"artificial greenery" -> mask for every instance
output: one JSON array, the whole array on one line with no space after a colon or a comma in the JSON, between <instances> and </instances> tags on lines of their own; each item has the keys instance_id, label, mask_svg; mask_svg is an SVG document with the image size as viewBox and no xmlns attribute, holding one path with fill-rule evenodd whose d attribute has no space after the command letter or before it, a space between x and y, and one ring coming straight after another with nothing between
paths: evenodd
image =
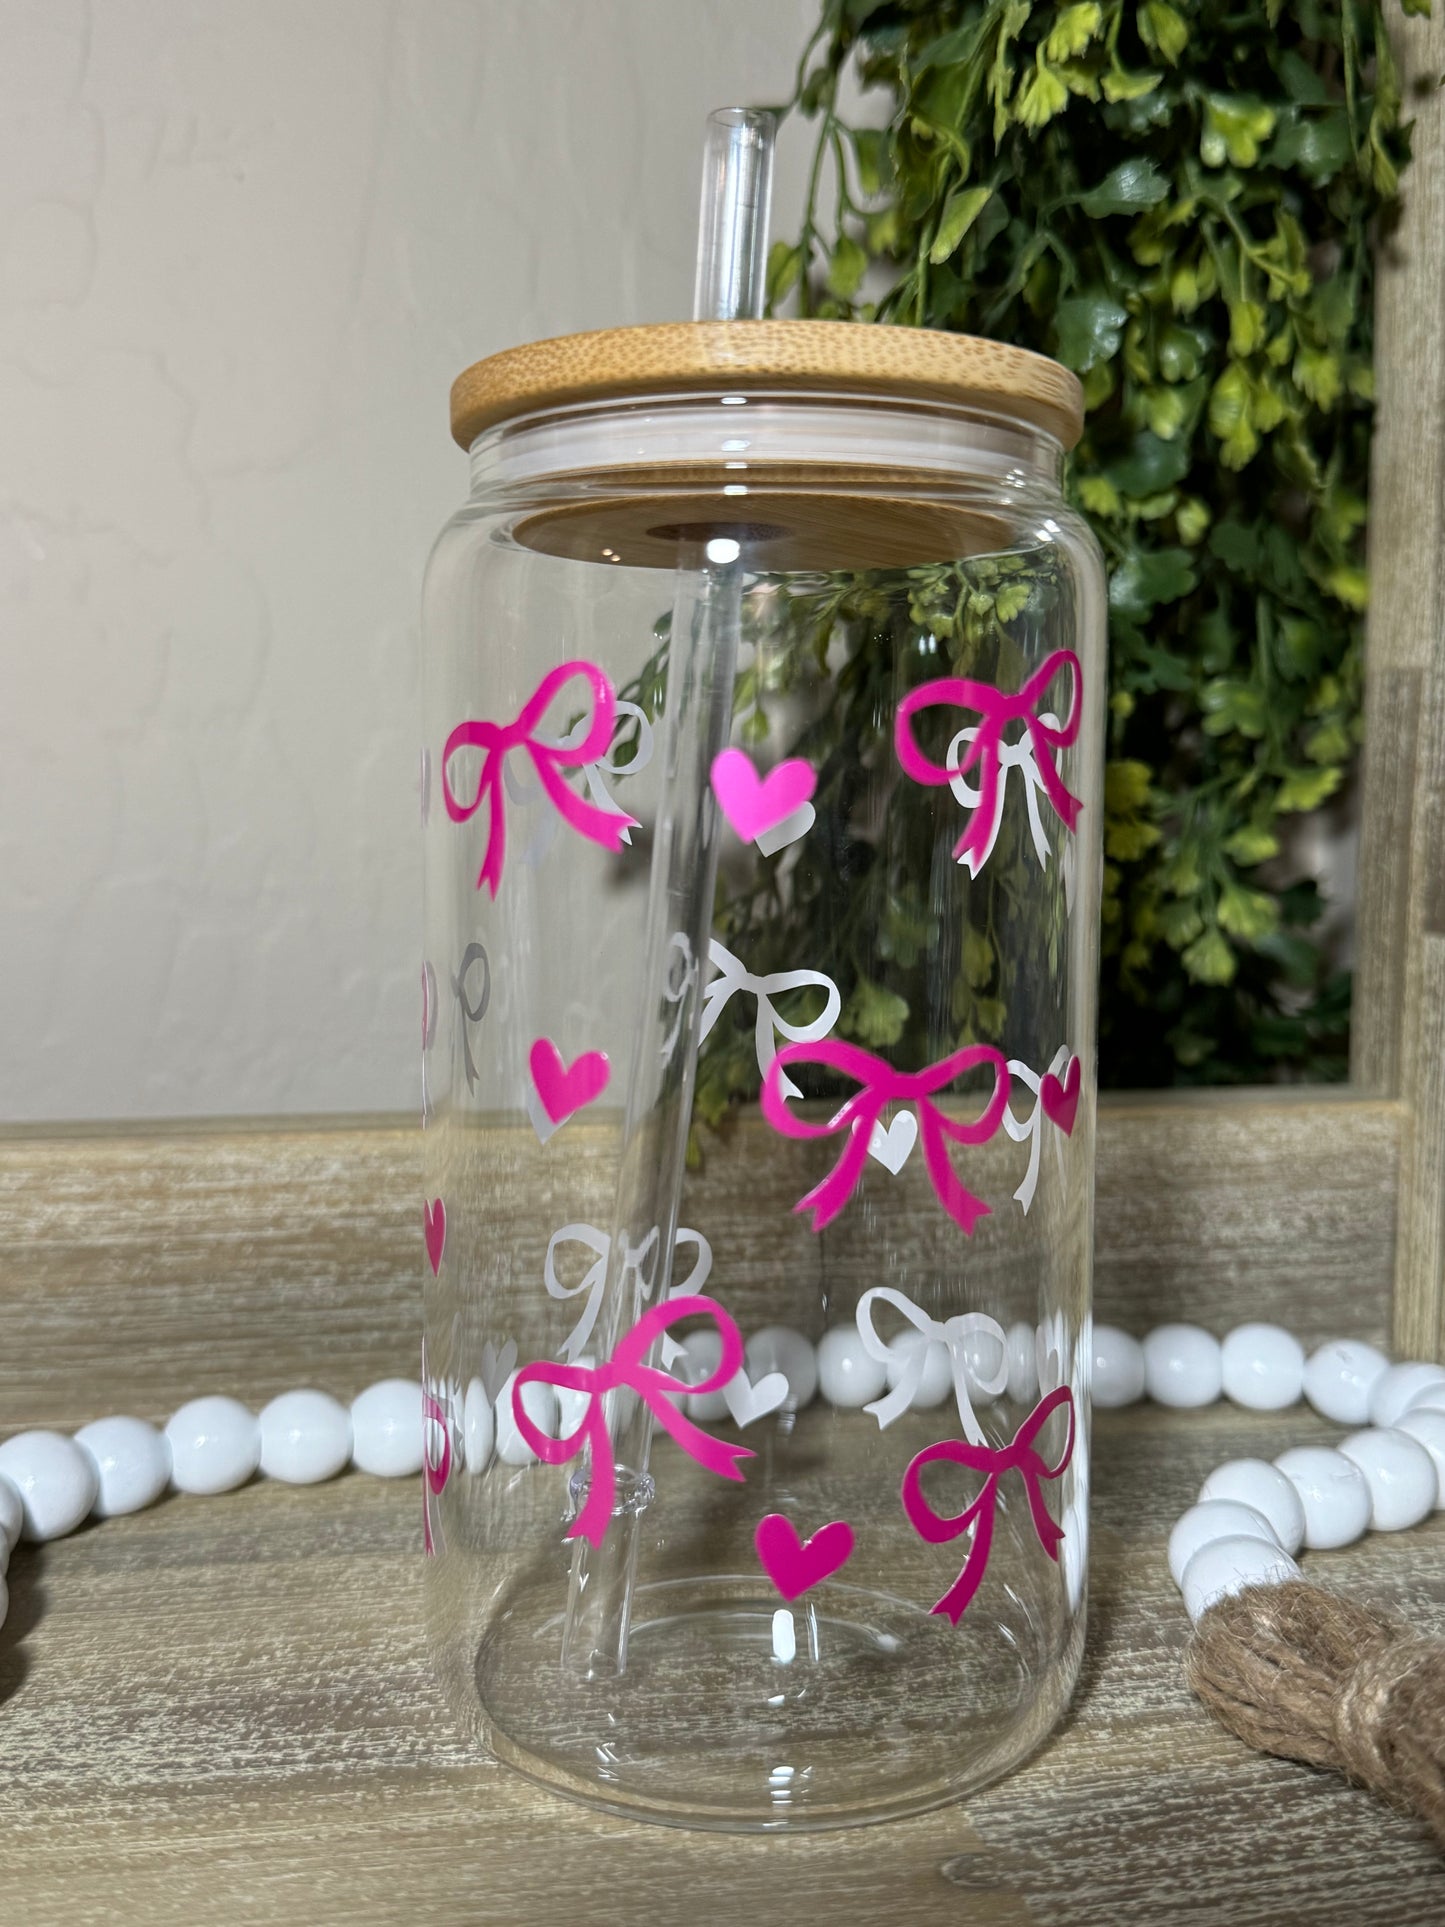
<instances>
[{"instance_id":1,"label":"artificial greenery","mask_svg":"<svg viewBox=\"0 0 1445 1927\"><path fill-rule=\"evenodd\" d=\"M792 104L819 127L800 234L773 247L769 296L809 314L913 324L994 336L1056 356L1082 377L1088 418L1068 486L1097 533L1109 564L1111 665L1101 1062L1107 1080L1128 1085L1344 1075L1349 983L1324 964L1319 887L1288 858L1293 831L1348 783L1360 743L1364 533L1371 407L1372 262L1409 152L1398 83L1378 6L1342 0L1081 0L826 0ZM823 667L835 629L847 628L847 659L799 747L820 763L820 815L845 823L849 776L872 764L878 711L867 691L893 688L894 657L929 624L960 658L991 629L1002 646L1027 591L999 562L915 574L903 611L868 578L838 578L792 605L799 654ZM883 989L851 967L833 893L766 902L767 882L720 899L723 934L773 930L781 961L828 957L846 990L845 1033L893 1043L913 1018L978 1036L1001 1029L1006 995L995 939L975 932L961 950L950 1011L909 1013L908 973L926 938L927 853L920 874L858 875L856 910L898 946L899 987ZM699 1108L713 1117L749 1086L748 1051L720 1028L699 1080ZM840 105L849 68L892 102L886 127L852 125Z\"/></svg>"}]
</instances>

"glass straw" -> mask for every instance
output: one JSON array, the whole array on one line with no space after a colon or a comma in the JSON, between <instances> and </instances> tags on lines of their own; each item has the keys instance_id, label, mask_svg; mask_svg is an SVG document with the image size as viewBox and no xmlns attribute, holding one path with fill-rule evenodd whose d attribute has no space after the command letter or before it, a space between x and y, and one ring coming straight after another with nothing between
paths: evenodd
<instances>
[{"instance_id":1,"label":"glass straw","mask_svg":"<svg viewBox=\"0 0 1445 1927\"><path fill-rule=\"evenodd\" d=\"M654 1234L659 1242L655 1289L659 1302L669 1289L694 1083L702 982L706 979L718 850L718 814L710 787L711 762L728 741L741 616L741 544L722 526L702 541L704 562L680 566L671 622L662 741L662 780L646 911L645 971L628 1084L606 1291L596 1330L597 1358L605 1359L646 1308L640 1265L628 1262ZM763 311L775 120L764 111L728 107L709 116L703 167L694 320L759 320ZM649 1463L654 1418L636 1394L620 1389L607 1395L609 1430L616 1470L615 1514L600 1548L575 1540L561 1655L564 1669L591 1679L625 1671L641 1519L654 1495ZM587 1468L574 1477L574 1496L581 1505Z\"/></svg>"}]
</instances>

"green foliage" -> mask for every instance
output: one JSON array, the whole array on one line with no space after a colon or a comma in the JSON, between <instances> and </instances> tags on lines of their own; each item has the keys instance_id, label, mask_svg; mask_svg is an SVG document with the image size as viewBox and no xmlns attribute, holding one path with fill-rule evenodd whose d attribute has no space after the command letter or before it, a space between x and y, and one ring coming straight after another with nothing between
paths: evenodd
<instances>
[{"instance_id":1,"label":"green foliage","mask_svg":"<svg viewBox=\"0 0 1445 1927\"><path fill-rule=\"evenodd\" d=\"M1215 0L825 0L793 105L820 125L800 235L774 247L769 290L777 303L796 290L802 313L920 325L1004 338L1059 358L1083 379L1088 418L1069 481L1110 562L1111 732L1107 794L1102 1063L1113 1082L1139 1084L1343 1075L1349 990L1321 961L1319 891L1285 866L1292 818L1321 807L1350 778L1360 739L1364 539L1371 405L1372 250L1409 154L1398 81L1378 6L1347 0L1289 0L1231 8ZM880 1043L905 1022L885 991L857 981L843 1029ZM840 80L849 66L893 103L887 128L853 128L838 112ZM839 712L838 764L868 760L861 705ZM991 984L977 953L959 977L965 998ZM838 198L826 223L819 207L829 166ZM883 624L872 645L886 654L901 633Z\"/></svg>"}]
</instances>

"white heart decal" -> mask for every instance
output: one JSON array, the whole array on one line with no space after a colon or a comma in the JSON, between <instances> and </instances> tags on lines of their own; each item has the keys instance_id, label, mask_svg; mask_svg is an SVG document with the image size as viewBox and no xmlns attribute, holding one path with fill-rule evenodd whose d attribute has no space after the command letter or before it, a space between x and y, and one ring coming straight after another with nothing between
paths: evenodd
<instances>
[{"instance_id":1,"label":"white heart decal","mask_svg":"<svg viewBox=\"0 0 1445 1927\"><path fill-rule=\"evenodd\" d=\"M524 1094L525 1107L540 1144L544 1146L560 1126L548 1116L533 1083L529 1078Z\"/></svg>"},{"instance_id":2,"label":"white heart decal","mask_svg":"<svg viewBox=\"0 0 1445 1927\"><path fill-rule=\"evenodd\" d=\"M759 833L753 840L763 856L770 856L806 836L816 822L816 811L811 801L807 801L770 828Z\"/></svg>"},{"instance_id":3,"label":"white heart decal","mask_svg":"<svg viewBox=\"0 0 1445 1927\"><path fill-rule=\"evenodd\" d=\"M740 1369L722 1389L724 1398L735 1422L741 1428L781 1406L788 1394L789 1386L786 1376L781 1371L767 1374L755 1384L749 1381L745 1371Z\"/></svg>"},{"instance_id":4,"label":"white heart decal","mask_svg":"<svg viewBox=\"0 0 1445 1927\"><path fill-rule=\"evenodd\" d=\"M890 1126L885 1131L881 1117L875 1120L868 1144L868 1154L882 1164L893 1175L898 1176L915 1148L918 1132L917 1118L912 1110L903 1110L895 1116Z\"/></svg>"},{"instance_id":5,"label":"white heart decal","mask_svg":"<svg viewBox=\"0 0 1445 1927\"><path fill-rule=\"evenodd\" d=\"M499 1353L490 1340L483 1345L479 1362L479 1375L488 1399L495 1405L499 1399L507 1380L516 1367L517 1349L515 1341L508 1340Z\"/></svg>"}]
</instances>

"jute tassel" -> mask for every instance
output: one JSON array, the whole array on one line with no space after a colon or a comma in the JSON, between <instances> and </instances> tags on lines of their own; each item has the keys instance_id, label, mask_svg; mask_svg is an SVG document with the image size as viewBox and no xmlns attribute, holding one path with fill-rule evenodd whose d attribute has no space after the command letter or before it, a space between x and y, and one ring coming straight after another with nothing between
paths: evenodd
<instances>
[{"instance_id":1,"label":"jute tassel","mask_svg":"<svg viewBox=\"0 0 1445 1927\"><path fill-rule=\"evenodd\" d=\"M1201 1618L1185 1659L1187 1682L1225 1727L1252 1747L1337 1771L1425 1820L1445 1853L1445 1642L1417 1636L1341 1597L1300 1581L1252 1588L1212 1606Z\"/></svg>"}]
</instances>

